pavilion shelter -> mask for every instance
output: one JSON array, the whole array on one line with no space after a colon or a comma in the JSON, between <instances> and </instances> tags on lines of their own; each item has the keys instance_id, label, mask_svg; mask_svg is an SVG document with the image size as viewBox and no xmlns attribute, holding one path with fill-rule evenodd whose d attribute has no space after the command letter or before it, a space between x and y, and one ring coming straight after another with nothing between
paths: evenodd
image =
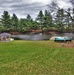
<instances>
[{"instance_id":1,"label":"pavilion shelter","mask_svg":"<svg viewBox=\"0 0 74 75\"><path fill-rule=\"evenodd\" d=\"M0 36L0 41L10 41L11 34L7 33L1 33Z\"/></svg>"}]
</instances>

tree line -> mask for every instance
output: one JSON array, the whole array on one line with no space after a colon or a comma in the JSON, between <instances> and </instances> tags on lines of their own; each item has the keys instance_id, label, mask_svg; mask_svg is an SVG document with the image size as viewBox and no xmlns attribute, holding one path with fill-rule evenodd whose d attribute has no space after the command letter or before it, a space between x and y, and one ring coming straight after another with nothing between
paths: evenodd
<instances>
[{"instance_id":1,"label":"tree line","mask_svg":"<svg viewBox=\"0 0 74 75\"><path fill-rule=\"evenodd\" d=\"M28 31L32 29L37 29L38 27L37 28L38 23L32 19L30 15L28 14L26 18L21 18L19 19L16 14L13 14L11 17L8 12L9 11L5 11L4 11L2 16L1 14L0 23L0 32L6 31L7 32L23 32Z\"/></svg>"},{"instance_id":2,"label":"tree line","mask_svg":"<svg viewBox=\"0 0 74 75\"><path fill-rule=\"evenodd\" d=\"M74 8L70 8L66 9L60 8L56 2L52 2L51 5L48 5L49 10L45 10L44 13L41 9L39 12L36 18L35 19L34 21L29 13L26 17L27 18L21 18L19 19L15 13L11 16L10 15L8 11L4 11L3 14L2 16L1 14L0 23L0 32L6 31L7 32L22 32L34 30L42 30L47 31L53 29L51 30L55 29L59 31L63 32L67 31L65 32L71 32L69 31L74 32ZM72 6L74 4L72 1L71 3L73 3Z\"/></svg>"}]
</instances>

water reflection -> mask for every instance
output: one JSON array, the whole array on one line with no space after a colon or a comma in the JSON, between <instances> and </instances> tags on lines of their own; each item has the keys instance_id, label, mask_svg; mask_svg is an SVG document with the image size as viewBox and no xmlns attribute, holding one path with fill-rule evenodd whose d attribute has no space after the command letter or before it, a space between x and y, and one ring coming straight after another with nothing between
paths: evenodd
<instances>
[{"instance_id":1,"label":"water reflection","mask_svg":"<svg viewBox=\"0 0 74 75\"><path fill-rule=\"evenodd\" d=\"M12 38L16 39L27 40L49 40L51 37L56 36L64 36L62 37L66 36L74 39L74 34L72 33L65 33L61 34L63 33L59 34L45 34L39 33L37 34L29 34L17 35L12 35Z\"/></svg>"}]
</instances>

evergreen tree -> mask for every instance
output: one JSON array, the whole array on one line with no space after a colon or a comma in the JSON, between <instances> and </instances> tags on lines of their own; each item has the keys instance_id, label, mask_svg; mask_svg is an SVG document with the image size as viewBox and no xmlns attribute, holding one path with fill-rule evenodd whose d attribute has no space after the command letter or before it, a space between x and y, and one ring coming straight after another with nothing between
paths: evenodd
<instances>
[{"instance_id":1,"label":"evergreen tree","mask_svg":"<svg viewBox=\"0 0 74 75\"><path fill-rule=\"evenodd\" d=\"M9 11L4 11L2 16L1 17L1 25L3 25L6 31L9 31L11 27L11 23L10 16L8 12Z\"/></svg>"},{"instance_id":2,"label":"evergreen tree","mask_svg":"<svg viewBox=\"0 0 74 75\"><path fill-rule=\"evenodd\" d=\"M58 9L56 16L56 20L55 18L56 23L58 26L61 32L62 31L64 30L64 22L65 18L64 11L65 10L61 9L59 11Z\"/></svg>"},{"instance_id":3,"label":"evergreen tree","mask_svg":"<svg viewBox=\"0 0 74 75\"><path fill-rule=\"evenodd\" d=\"M44 15L45 13L44 18L44 25L46 28L51 27L52 27L52 17L50 13L46 10L45 9L45 12Z\"/></svg>"},{"instance_id":4,"label":"evergreen tree","mask_svg":"<svg viewBox=\"0 0 74 75\"><path fill-rule=\"evenodd\" d=\"M20 21L20 25L19 23L21 33L22 32L27 31L28 26L27 25L27 21L28 23L27 19L25 19L21 18Z\"/></svg>"},{"instance_id":5,"label":"evergreen tree","mask_svg":"<svg viewBox=\"0 0 74 75\"><path fill-rule=\"evenodd\" d=\"M28 14L26 18L28 21L31 21L32 19L30 15Z\"/></svg>"},{"instance_id":6,"label":"evergreen tree","mask_svg":"<svg viewBox=\"0 0 74 75\"><path fill-rule=\"evenodd\" d=\"M66 23L65 27L66 25L66 30L69 31L72 29L71 20L71 18L66 12L65 17L65 25ZM71 9L69 8L68 7L67 12L70 13Z\"/></svg>"},{"instance_id":7,"label":"evergreen tree","mask_svg":"<svg viewBox=\"0 0 74 75\"><path fill-rule=\"evenodd\" d=\"M40 29L43 29L44 17L43 11L41 11L43 10L39 11L39 13L36 19L40 24Z\"/></svg>"},{"instance_id":8,"label":"evergreen tree","mask_svg":"<svg viewBox=\"0 0 74 75\"><path fill-rule=\"evenodd\" d=\"M17 14L13 14L13 16L11 18L11 22L13 29L13 31L18 31L19 25L19 21L16 15Z\"/></svg>"},{"instance_id":9,"label":"evergreen tree","mask_svg":"<svg viewBox=\"0 0 74 75\"><path fill-rule=\"evenodd\" d=\"M29 14L28 14L26 18L27 22L26 25L27 23L28 30L31 30L33 26L33 20Z\"/></svg>"}]
</instances>

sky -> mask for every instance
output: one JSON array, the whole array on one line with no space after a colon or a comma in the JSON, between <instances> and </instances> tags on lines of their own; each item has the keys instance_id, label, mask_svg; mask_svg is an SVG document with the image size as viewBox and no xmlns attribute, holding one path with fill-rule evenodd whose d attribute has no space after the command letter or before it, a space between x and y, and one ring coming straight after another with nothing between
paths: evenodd
<instances>
[{"instance_id":1,"label":"sky","mask_svg":"<svg viewBox=\"0 0 74 75\"><path fill-rule=\"evenodd\" d=\"M11 16L14 12L16 14L18 18L25 18L27 14L30 14L32 18L36 18L37 15L40 10L44 10L43 11L49 8L46 6L52 2L52 0L0 0L0 18L1 16L2 15L4 11L8 11ZM71 5L68 1L70 0L56 0L54 1L58 1L60 7L63 8L71 7Z\"/></svg>"}]
</instances>

